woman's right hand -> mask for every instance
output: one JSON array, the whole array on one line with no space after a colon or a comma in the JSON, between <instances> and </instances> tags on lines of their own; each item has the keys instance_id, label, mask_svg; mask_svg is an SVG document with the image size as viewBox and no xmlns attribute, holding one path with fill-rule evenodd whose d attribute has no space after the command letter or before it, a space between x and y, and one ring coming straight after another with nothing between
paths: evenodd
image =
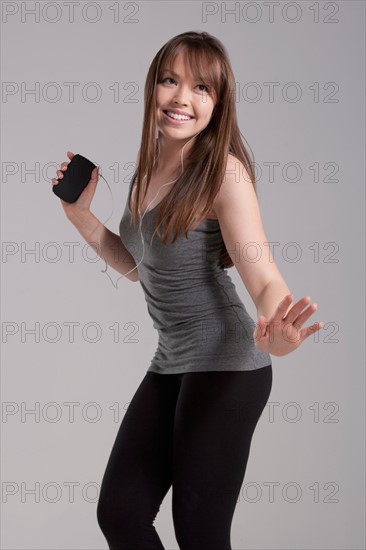
<instances>
[{"instance_id":1,"label":"woman's right hand","mask_svg":"<svg viewBox=\"0 0 366 550\"><path fill-rule=\"evenodd\" d=\"M99 177L99 166L93 169L90 180L78 198L74 203L69 203L60 198L60 200L66 215L69 218L76 214L77 217L90 211L90 205L94 196ZM60 169L57 172L57 177L51 180L52 185L57 185L62 178L64 173L67 169L69 162L64 162L60 165ZM74 157L74 153L67 151L67 155L70 160Z\"/></svg>"}]
</instances>

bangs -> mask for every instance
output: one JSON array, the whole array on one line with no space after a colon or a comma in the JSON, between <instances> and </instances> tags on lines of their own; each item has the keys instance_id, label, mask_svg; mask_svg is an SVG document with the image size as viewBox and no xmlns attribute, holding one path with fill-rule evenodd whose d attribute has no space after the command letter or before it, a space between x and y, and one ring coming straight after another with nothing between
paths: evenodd
<instances>
[{"instance_id":1,"label":"bangs","mask_svg":"<svg viewBox=\"0 0 366 550\"><path fill-rule=\"evenodd\" d=\"M165 53L162 58L158 68L157 81L160 82L163 76L164 70L173 70L174 63L178 54L182 53L184 61L190 75L194 80L206 85L211 93L215 93L218 98L221 94L221 76L220 63L217 56L217 53L205 45L202 47L200 44L194 43L187 44L181 43Z\"/></svg>"}]
</instances>

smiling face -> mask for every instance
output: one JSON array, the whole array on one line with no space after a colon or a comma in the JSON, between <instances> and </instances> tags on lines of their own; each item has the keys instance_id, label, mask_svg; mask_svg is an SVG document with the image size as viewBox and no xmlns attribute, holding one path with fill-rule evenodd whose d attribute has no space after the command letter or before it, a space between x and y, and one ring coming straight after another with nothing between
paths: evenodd
<instances>
[{"instance_id":1,"label":"smiling face","mask_svg":"<svg viewBox=\"0 0 366 550\"><path fill-rule=\"evenodd\" d=\"M170 140L186 140L201 131L209 124L215 104L215 94L213 90L209 85L195 79L189 70L182 53L179 53L175 60L172 70L165 68L161 78L157 83L156 89L157 123L158 129L163 138ZM173 119L174 112L177 116ZM185 116L178 115L188 115L189 119Z\"/></svg>"}]
</instances>

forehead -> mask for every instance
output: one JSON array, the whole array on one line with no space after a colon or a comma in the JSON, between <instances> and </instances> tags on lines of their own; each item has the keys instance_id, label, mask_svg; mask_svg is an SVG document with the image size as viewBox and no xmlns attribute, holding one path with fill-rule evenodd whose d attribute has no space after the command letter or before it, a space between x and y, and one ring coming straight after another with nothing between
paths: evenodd
<instances>
[{"instance_id":1,"label":"forehead","mask_svg":"<svg viewBox=\"0 0 366 550\"><path fill-rule=\"evenodd\" d=\"M173 76L181 77L183 76L191 78L193 77L192 70L190 69L190 65L189 60L187 55L183 55L183 52L178 52L174 59L171 55L169 59L165 60L162 66L162 72L169 72L173 74Z\"/></svg>"},{"instance_id":2,"label":"forehead","mask_svg":"<svg viewBox=\"0 0 366 550\"><path fill-rule=\"evenodd\" d=\"M212 72L216 72L215 62L209 58L208 54L202 50L183 48L177 51L171 51L163 61L160 68L160 72L169 71L176 76L191 78L199 78L213 76Z\"/></svg>"}]
</instances>

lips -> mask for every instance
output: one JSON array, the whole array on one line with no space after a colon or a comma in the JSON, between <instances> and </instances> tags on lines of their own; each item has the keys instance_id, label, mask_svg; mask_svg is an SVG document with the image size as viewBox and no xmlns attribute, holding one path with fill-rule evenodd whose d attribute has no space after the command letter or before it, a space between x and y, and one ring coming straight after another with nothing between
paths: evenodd
<instances>
[{"instance_id":1,"label":"lips","mask_svg":"<svg viewBox=\"0 0 366 550\"><path fill-rule=\"evenodd\" d=\"M194 120L193 118L183 119L176 119L168 115L167 113L163 111L163 116L166 122L171 125L176 126L188 124L188 123L193 121Z\"/></svg>"},{"instance_id":2,"label":"lips","mask_svg":"<svg viewBox=\"0 0 366 550\"><path fill-rule=\"evenodd\" d=\"M174 109L169 109L167 110L163 110L163 111L166 115L169 112L171 112L177 115L181 115L191 117L189 118L194 118L193 116L186 112Z\"/></svg>"}]
</instances>

